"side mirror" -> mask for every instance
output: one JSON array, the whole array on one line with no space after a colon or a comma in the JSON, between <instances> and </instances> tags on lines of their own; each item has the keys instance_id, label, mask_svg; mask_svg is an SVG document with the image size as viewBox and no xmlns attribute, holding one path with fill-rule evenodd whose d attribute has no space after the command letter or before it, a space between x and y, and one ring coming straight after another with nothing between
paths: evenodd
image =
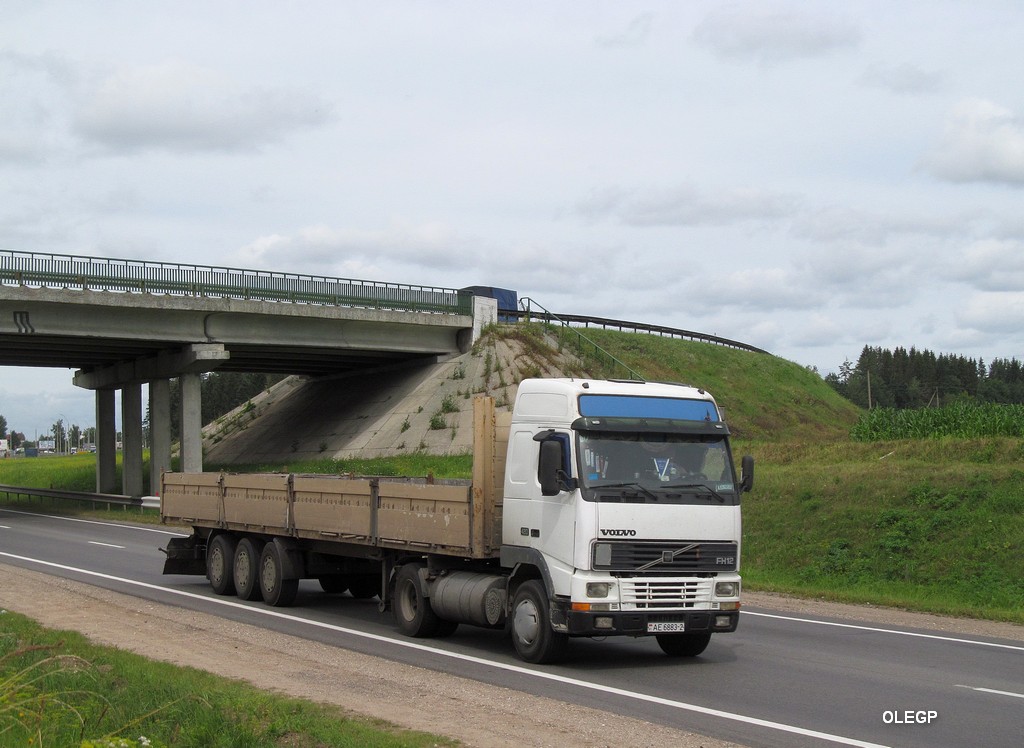
<instances>
[{"instance_id":1,"label":"side mirror","mask_svg":"<svg viewBox=\"0 0 1024 748\"><path fill-rule=\"evenodd\" d=\"M741 464L742 468L740 484L741 491L748 492L752 490L754 482L754 457L747 455L742 458Z\"/></svg>"},{"instance_id":2,"label":"side mirror","mask_svg":"<svg viewBox=\"0 0 1024 748\"><path fill-rule=\"evenodd\" d=\"M542 496L554 496L564 491L575 490L577 481L568 477L563 467L565 463L564 444L559 438L549 438L540 441L540 446L538 476L541 487Z\"/></svg>"}]
</instances>

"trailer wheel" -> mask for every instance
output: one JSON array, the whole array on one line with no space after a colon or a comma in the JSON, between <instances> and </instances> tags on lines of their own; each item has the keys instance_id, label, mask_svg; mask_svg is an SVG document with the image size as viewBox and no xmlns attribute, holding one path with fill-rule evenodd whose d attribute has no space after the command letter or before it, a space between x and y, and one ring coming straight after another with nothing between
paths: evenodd
<instances>
[{"instance_id":1,"label":"trailer wheel","mask_svg":"<svg viewBox=\"0 0 1024 748\"><path fill-rule=\"evenodd\" d=\"M207 576L215 593L222 595L236 594L233 571L233 564L237 541L230 533L222 533L215 536L209 545L207 553Z\"/></svg>"},{"instance_id":2,"label":"trailer wheel","mask_svg":"<svg viewBox=\"0 0 1024 748\"><path fill-rule=\"evenodd\" d=\"M431 607L429 599L423 596L419 576L420 564L411 563L401 566L397 573L392 608L396 625L403 634L418 638L429 638L437 635L441 627L441 621Z\"/></svg>"},{"instance_id":3,"label":"trailer wheel","mask_svg":"<svg viewBox=\"0 0 1024 748\"><path fill-rule=\"evenodd\" d=\"M261 597L258 575L261 551L260 542L246 536L238 542L235 550L233 562L233 570L236 593L239 598L245 600L255 600Z\"/></svg>"},{"instance_id":4,"label":"trailer wheel","mask_svg":"<svg viewBox=\"0 0 1024 748\"><path fill-rule=\"evenodd\" d=\"M274 542L267 542L264 547L259 559L259 587L265 602L273 607L286 607L292 604L296 598L298 587L298 579L284 579L284 565L279 545Z\"/></svg>"},{"instance_id":5,"label":"trailer wheel","mask_svg":"<svg viewBox=\"0 0 1024 748\"><path fill-rule=\"evenodd\" d=\"M543 583L538 580L528 580L519 587L515 594L511 615L511 631L514 647L520 658L527 662L539 664L554 662L563 657L568 647L568 635L556 632L551 628L550 605Z\"/></svg>"},{"instance_id":6,"label":"trailer wheel","mask_svg":"<svg viewBox=\"0 0 1024 748\"><path fill-rule=\"evenodd\" d=\"M666 634L656 635L656 640L665 654L674 657L694 657L700 655L707 647L711 638L711 631L685 634Z\"/></svg>"}]
</instances>

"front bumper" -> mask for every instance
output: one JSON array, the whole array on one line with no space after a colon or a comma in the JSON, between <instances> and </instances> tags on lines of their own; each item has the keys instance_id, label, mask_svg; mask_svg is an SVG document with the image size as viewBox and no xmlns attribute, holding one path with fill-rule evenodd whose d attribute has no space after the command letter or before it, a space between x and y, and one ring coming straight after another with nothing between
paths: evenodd
<instances>
[{"instance_id":1,"label":"front bumper","mask_svg":"<svg viewBox=\"0 0 1024 748\"><path fill-rule=\"evenodd\" d=\"M670 624L664 628L679 629L674 624L682 624L682 631L675 630L670 633L712 632L717 633L728 633L737 630L740 610L719 611L715 610L702 610L675 612L591 611L565 610L565 620L568 634L574 636L614 636L618 635L637 636L655 635L662 632L654 629L663 628L661 624Z\"/></svg>"}]
</instances>

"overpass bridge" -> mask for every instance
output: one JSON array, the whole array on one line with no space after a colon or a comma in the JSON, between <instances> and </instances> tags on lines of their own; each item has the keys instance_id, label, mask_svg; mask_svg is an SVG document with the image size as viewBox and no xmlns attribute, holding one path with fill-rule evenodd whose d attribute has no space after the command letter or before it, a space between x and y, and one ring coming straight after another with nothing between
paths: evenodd
<instances>
[{"instance_id":1,"label":"overpass bridge","mask_svg":"<svg viewBox=\"0 0 1024 748\"><path fill-rule=\"evenodd\" d=\"M296 374L318 376L379 369L445 358L467 350L484 325L496 320L496 302L462 290L219 267L9 251L0 251L0 366L75 368L74 384L95 391L97 440L97 493L115 493L116 397L121 394L123 453L122 494L140 496L143 485L142 436L142 385L148 383L151 439L151 485L158 485L160 472L170 466L171 442L170 379L179 378L181 389L181 468L186 471L202 471L200 375L214 370Z\"/></svg>"}]
</instances>

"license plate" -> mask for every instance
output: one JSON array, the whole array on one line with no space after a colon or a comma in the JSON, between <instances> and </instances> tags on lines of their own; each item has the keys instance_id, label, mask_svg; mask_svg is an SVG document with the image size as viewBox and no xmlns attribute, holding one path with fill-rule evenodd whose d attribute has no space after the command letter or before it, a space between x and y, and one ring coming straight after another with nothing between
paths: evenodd
<instances>
[{"instance_id":1,"label":"license plate","mask_svg":"<svg viewBox=\"0 0 1024 748\"><path fill-rule=\"evenodd\" d=\"M682 622L648 622L647 627L647 633L679 633L685 631L685 624Z\"/></svg>"}]
</instances>

